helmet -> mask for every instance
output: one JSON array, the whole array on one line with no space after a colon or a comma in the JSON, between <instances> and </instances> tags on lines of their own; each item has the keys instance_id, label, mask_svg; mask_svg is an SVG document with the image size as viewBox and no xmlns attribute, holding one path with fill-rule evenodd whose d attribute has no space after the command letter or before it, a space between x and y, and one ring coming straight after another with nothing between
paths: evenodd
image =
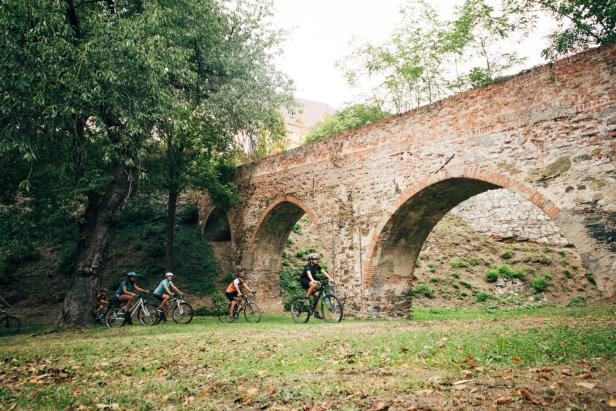
<instances>
[{"instance_id":1,"label":"helmet","mask_svg":"<svg viewBox=\"0 0 616 411\"><path fill-rule=\"evenodd\" d=\"M313 259L319 260L317 259L319 259L319 255L316 253L309 253L307 257L308 261L312 260Z\"/></svg>"},{"instance_id":2,"label":"helmet","mask_svg":"<svg viewBox=\"0 0 616 411\"><path fill-rule=\"evenodd\" d=\"M166 271L165 276L172 276L173 278L174 274L171 272L167 272Z\"/></svg>"},{"instance_id":3,"label":"helmet","mask_svg":"<svg viewBox=\"0 0 616 411\"><path fill-rule=\"evenodd\" d=\"M136 273L131 271L132 272L128 272L127 275L129 277L134 277L132 276L136 277L137 275Z\"/></svg>"},{"instance_id":4,"label":"helmet","mask_svg":"<svg viewBox=\"0 0 616 411\"><path fill-rule=\"evenodd\" d=\"M98 288L96 292L99 293L107 293L110 291L106 288Z\"/></svg>"}]
</instances>

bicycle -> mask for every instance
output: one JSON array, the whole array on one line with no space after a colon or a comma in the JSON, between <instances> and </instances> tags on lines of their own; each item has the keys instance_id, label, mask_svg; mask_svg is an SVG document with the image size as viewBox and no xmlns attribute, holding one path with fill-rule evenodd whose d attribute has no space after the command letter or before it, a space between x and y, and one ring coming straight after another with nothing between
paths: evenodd
<instances>
[{"instance_id":1,"label":"bicycle","mask_svg":"<svg viewBox=\"0 0 616 411\"><path fill-rule=\"evenodd\" d=\"M242 294L242 300L236 303L233 315L231 318L229 314L231 302L228 303L226 311L220 308L217 316L220 322L232 322L238 319L241 312L243 311L246 321L252 323L258 323L261 318L261 309L255 302L250 299L254 297L254 294L246 295L248 294Z\"/></svg>"},{"instance_id":2,"label":"bicycle","mask_svg":"<svg viewBox=\"0 0 616 411\"><path fill-rule=\"evenodd\" d=\"M16 317L7 313L6 307L0 307L0 337L16 335L20 331L21 327L21 321Z\"/></svg>"},{"instance_id":3,"label":"bicycle","mask_svg":"<svg viewBox=\"0 0 616 411\"><path fill-rule=\"evenodd\" d=\"M173 297L168 300L168 309L164 310L159 307L157 309L158 316L157 323L166 322L169 312L171 312L171 316L176 324L187 324L192 321L194 314L192 306L189 303L182 299L182 294L174 294Z\"/></svg>"},{"instance_id":4,"label":"bicycle","mask_svg":"<svg viewBox=\"0 0 616 411\"><path fill-rule=\"evenodd\" d=\"M343 305L339 298L334 294L328 282L321 280L311 296L314 301L311 305L310 299L300 295L292 300L290 309L292 318L295 323L307 323L320 301L320 313L323 320L330 323L337 323L341 321L343 316ZM313 298L315 292L319 292L318 298Z\"/></svg>"},{"instance_id":5,"label":"bicycle","mask_svg":"<svg viewBox=\"0 0 616 411\"><path fill-rule=\"evenodd\" d=\"M151 326L156 324L158 320L158 309L154 304L145 302L142 294L138 294L133 297L134 305L128 313L126 311L126 304L120 305L117 300L116 300L110 304L104 316L104 321L107 326L111 328L117 326L122 326L128 323L132 322L132 317L136 315L140 323L145 326Z\"/></svg>"}]
</instances>

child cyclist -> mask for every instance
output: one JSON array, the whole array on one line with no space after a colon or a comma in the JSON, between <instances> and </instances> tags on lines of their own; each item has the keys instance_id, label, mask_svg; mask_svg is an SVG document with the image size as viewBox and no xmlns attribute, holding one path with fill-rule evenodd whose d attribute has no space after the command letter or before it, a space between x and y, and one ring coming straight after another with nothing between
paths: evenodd
<instances>
[{"instance_id":1,"label":"child cyclist","mask_svg":"<svg viewBox=\"0 0 616 411\"><path fill-rule=\"evenodd\" d=\"M253 291L244 281L244 273L240 272L237 276L228 286L226 290L226 295L231 303L230 305L229 318L232 322L235 318L234 317L235 307L239 300L242 295L241 286L243 285L249 292L253 293Z\"/></svg>"},{"instance_id":2,"label":"child cyclist","mask_svg":"<svg viewBox=\"0 0 616 411\"><path fill-rule=\"evenodd\" d=\"M97 321L102 322L106 306L108 303L107 297L108 293L108 289L102 288L97 290L96 296L97 302L97 306L95 312L95 316Z\"/></svg>"}]
</instances>

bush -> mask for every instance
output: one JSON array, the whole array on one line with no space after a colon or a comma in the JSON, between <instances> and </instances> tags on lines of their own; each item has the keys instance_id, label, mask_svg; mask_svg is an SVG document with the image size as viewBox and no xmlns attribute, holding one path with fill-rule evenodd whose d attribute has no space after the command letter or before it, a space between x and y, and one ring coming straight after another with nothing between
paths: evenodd
<instances>
[{"instance_id":1,"label":"bush","mask_svg":"<svg viewBox=\"0 0 616 411\"><path fill-rule=\"evenodd\" d=\"M430 280L430 282L434 283L438 283L439 281L440 280L436 277L431 277Z\"/></svg>"},{"instance_id":2,"label":"bush","mask_svg":"<svg viewBox=\"0 0 616 411\"><path fill-rule=\"evenodd\" d=\"M417 268L421 267L421 259L418 258L415 263L415 267Z\"/></svg>"},{"instance_id":3,"label":"bush","mask_svg":"<svg viewBox=\"0 0 616 411\"><path fill-rule=\"evenodd\" d=\"M434 273L436 270L435 264L431 263L429 265L428 263L429 271L432 273Z\"/></svg>"},{"instance_id":4,"label":"bush","mask_svg":"<svg viewBox=\"0 0 616 411\"><path fill-rule=\"evenodd\" d=\"M569 307L581 307L585 306L587 301L588 301L588 297L584 297L581 296L573 298L567 305Z\"/></svg>"},{"instance_id":5,"label":"bush","mask_svg":"<svg viewBox=\"0 0 616 411\"><path fill-rule=\"evenodd\" d=\"M588 272L589 273L586 273L585 277L588 281L590 283L595 286L596 286L596 281L592 273Z\"/></svg>"},{"instance_id":6,"label":"bush","mask_svg":"<svg viewBox=\"0 0 616 411\"><path fill-rule=\"evenodd\" d=\"M470 266L469 262L463 259L457 259L459 260L455 260L450 263L452 268L456 269L459 268L467 268Z\"/></svg>"},{"instance_id":7,"label":"bush","mask_svg":"<svg viewBox=\"0 0 616 411\"><path fill-rule=\"evenodd\" d=\"M511 250L507 250L501 254L501 258L502 258L507 260L512 258L513 256L513 252Z\"/></svg>"},{"instance_id":8,"label":"bush","mask_svg":"<svg viewBox=\"0 0 616 411\"><path fill-rule=\"evenodd\" d=\"M573 273L572 272L568 270L564 270L564 274L567 278L571 279L573 277Z\"/></svg>"},{"instance_id":9,"label":"bush","mask_svg":"<svg viewBox=\"0 0 616 411\"><path fill-rule=\"evenodd\" d=\"M298 223L296 223L293 228L292 232L298 235L302 235L302 228L300 224Z\"/></svg>"},{"instance_id":10,"label":"bush","mask_svg":"<svg viewBox=\"0 0 616 411\"><path fill-rule=\"evenodd\" d=\"M552 264L552 260L549 258L547 257L538 256L534 257L532 261L536 263L537 263L548 266Z\"/></svg>"},{"instance_id":11,"label":"bush","mask_svg":"<svg viewBox=\"0 0 616 411\"><path fill-rule=\"evenodd\" d=\"M468 289L472 289L472 285L470 283L463 281L458 282L464 287Z\"/></svg>"},{"instance_id":12,"label":"bush","mask_svg":"<svg viewBox=\"0 0 616 411\"><path fill-rule=\"evenodd\" d=\"M423 296L428 298L431 299L435 298L435 295L433 291L428 285L424 284L421 284L411 289L411 295L416 297Z\"/></svg>"},{"instance_id":13,"label":"bush","mask_svg":"<svg viewBox=\"0 0 616 411\"><path fill-rule=\"evenodd\" d=\"M457 270L454 270L451 274L454 278L459 279L461 275L460 271L456 269Z\"/></svg>"},{"instance_id":14,"label":"bush","mask_svg":"<svg viewBox=\"0 0 616 411\"><path fill-rule=\"evenodd\" d=\"M469 260L469 264L472 266L476 266L479 265L484 264L487 262L482 258L473 258Z\"/></svg>"},{"instance_id":15,"label":"bush","mask_svg":"<svg viewBox=\"0 0 616 411\"><path fill-rule=\"evenodd\" d=\"M180 224L189 225L194 225L198 223L199 213L199 208L194 204L190 204L192 205L188 205L181 207L178 211L177 216L177 220Z\"/></svg>"},{"instance_id":16,"label":"bush","mask_svg":"<svg viewBox=\"0 0 616 411\"><path fill-rule=\"evenodd\" d=\"M486 274L486 281L491 283L497 281L499 276L498 269L494 268L491 268Z\"/></svg>"},{"instance_id":17,"label":"bush","mask_svg":"<svg viewBox=\"0 0 616 411\"><path fill-rule=\"evenodd\" d=\"M541 275L534 278L533 279L531 283L531 287L536 293L543 292L546 290L550 282L550 277L547 275Z\"/></svg>"},{"instance_id":18,"label":"bush","mask_svg":"<svg viewBox=\"0 0 616 411\"><path fill-rule=\"evenodd\" d=\"M491 298L491 294L487 292L483 291L479 292L475 295L475 301L478 302L484 302Z\"/></svg>"},{"instance_id":19,"label":"bush","mask_svg":"<svg viewBox=\"0 0 616 411\"><path fill-rule=\"evenodd\" d=\"M524 270L520 269L515 269L511 267L508 265L502 265L498 267L498 275L508 279L517 279L524 280L526 274Z\"/></svg>"}]
</instances>

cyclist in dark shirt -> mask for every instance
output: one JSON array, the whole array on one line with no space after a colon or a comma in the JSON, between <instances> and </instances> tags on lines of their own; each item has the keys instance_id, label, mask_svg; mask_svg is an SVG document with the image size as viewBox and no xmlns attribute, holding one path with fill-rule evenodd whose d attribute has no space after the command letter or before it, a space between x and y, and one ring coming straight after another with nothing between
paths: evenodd
<instances>
[{"instance_id":1,"label":"cyclist in dark shirt","mask_svg":"<svg viewBox=\"0 0 616 411\"><path fill-rule=\"evenodd\" d=\"M303 289L306 290L306 299L313 293L315 288L319 285L317 274L322 273L333 283L333 278L318 264L319 254L313 253L308 255L308 263L305 267L300 277L300 282ZM320 314L316 306L314 308L314 314L316 318L320 318ZM318 292L314 292L315 296L318 297Z\"/></svg>"}]
</instances>

